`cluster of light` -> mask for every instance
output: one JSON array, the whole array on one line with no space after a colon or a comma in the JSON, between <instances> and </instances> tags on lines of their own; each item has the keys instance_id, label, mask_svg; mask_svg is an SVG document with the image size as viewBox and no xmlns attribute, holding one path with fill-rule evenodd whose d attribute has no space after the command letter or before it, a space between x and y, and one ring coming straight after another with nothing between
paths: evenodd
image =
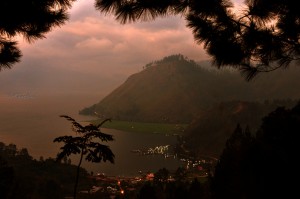
<instances>
[{"instance_id":1,"label":"cluster of light","mask_svg":"<svg viewBox=\"0 0 300 199\"><path fill-rule=\"evenodd\" d=\"M169 146L171 145L167 145L163 146L158 146L154 148L149 148L147 152L147 153L152 154L166 154L164 153L168 152Z\"/></svg>"}]
</instances>

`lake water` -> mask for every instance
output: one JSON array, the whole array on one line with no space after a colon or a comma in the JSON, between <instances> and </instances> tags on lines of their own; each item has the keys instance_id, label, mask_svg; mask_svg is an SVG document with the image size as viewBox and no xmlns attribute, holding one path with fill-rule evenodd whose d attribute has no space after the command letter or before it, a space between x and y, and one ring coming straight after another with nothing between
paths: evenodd
<instances>
[{"instance_id":1,"label":"lake water","mask_svg":"<svg viewBox=\"0 0 300 199\"><path fill-rule=\"evenodd\" d=\"M177 138L158 134L147 134L143 133L143 134L127 132L119 131L111 129L103 129L105 132L113 135L116 141L110 142L109 146L115 154L115 164L108 163L92 164L88 164L92 171L103 172L108 174L119 175L128 175L133 176L138 174L138 171L146 172L150 171L154 172L161 168L165 167L170 170L174 170L178 168L182 164L179 160L172 157L166 158L162 155L140 155L131 151L131 150L149 148L154 148L155 146L170 145L174 144Z\"/></svg>"},{"instance_id":2,"label":"lake water","mask_svg":"<svg viewBox=\"0 0 300 199\"><path fill-rule=\"evenodd\" d=\"M72 134L70 122L58 116L63 114L71 116L77 121L85 121L92 118L78 115L78 110L88 105L92 104L86 96L77 95L79 96L51 96L35 98L19 98L15 96L0 95L0 141L6 144L12 143L16 144L18 148L27 148L30 154L33 158L38 159L42 156L46 158L50 157L54 158L59 151L60 143L53 143L53 139L63 135ZM101 129L105 133L112 134L116 140L108 143L115 155L115 164L107 163L91 163L83 162L82 166L89 171L104 173L108 175L133 176L138 174L139 171L146 172L150 171L154 172L163 167L173 171L183 164L179 160L172 158L164 158L163 156L153 155L142 156L131 152L131 150L149 148L162 145L173 145L176 141L176 137L158 134L146 133L139 134L139 133L126 132L110 129ZM78 156L71 156L72 164L77 164Z\"/></svg>"}]
</instances>

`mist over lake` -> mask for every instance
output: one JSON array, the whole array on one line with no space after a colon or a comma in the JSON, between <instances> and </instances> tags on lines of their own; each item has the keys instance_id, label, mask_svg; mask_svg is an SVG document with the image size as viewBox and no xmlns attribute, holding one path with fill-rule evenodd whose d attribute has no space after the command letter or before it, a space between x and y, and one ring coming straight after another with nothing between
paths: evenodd
<instances>
[{"instance_id":1,"label":"mist over lake","mask_svg":"<svg viewBox=\"0 0 300 199\"><path fill-rule=\"evenodd\" d=\"M91 119L93 117L83 116L78 114L78 107L83 107L87 104L96 99L90 99L94 96L76 95L63 95L35 96L28 93L16 93L14 94L2 94L0 98L1 105L0 109L1 113L0 118L0 141L8 144L12 143L17 145L18 148L27 148L30 154L33 158L38 160L42 155L45 159L50 157L54 158L59 151L61 145L57 143L53 143L53 139L59 136L72 134L70 122L58 116L64 114L72 117L79 122ZM179 160L170 158L165 159L163 156L141 156L131 152L131 150L154 147L160 145L169 145L175 143L176 137L147 133L142 134L126 132L110 129L102 129L103 133L113 134L115 141L108 143L115 155L115 164L108 163L91 163L83 162L82 166L89 171L105 173L108 175L138 175L139 171L145 172L150 171L154 172L161 168L165 167L172 170L183 164ZM77 164L78 156L71 155L72 164Z\"/></svg>"},{"instance_id":2,"label":"mist over lake","mask_svg":"<svg viewBox=\"0 0 300 199\"><path fill-rule=\"evenodd\" d=\"M14 95L2 95L0 98L1 103L0 112L1 110L0 123L0 138L3 142L16 144L18 148L25 147L29 150L30 154L35 158L42 156L47 157L52 157L56 155L58 147L52 142L56 136L63 135L70 131L70 125L58 116L64 114L69 115L77 119L81 119L77 117L77 107L83 105L87 101L86 97L77 95L77 96L68 95L54 96L31 96L34 98L28 99L15 97Z\"/></svg>"}]
</instances>

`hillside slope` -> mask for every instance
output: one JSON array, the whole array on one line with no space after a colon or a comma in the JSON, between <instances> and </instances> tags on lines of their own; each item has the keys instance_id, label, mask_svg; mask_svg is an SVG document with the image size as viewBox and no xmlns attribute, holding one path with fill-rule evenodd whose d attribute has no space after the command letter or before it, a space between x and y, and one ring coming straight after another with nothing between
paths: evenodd
<instances>
[{"instance_id":1,"label":"hillside slope","mask_svg":"<svg viewBox=\"0 0 300 199\"><path fill-rule=\"evenodd\" d=\"M112 118L118 120L172 123L189 123L197 115L213 105L223 101L238 100L244 100L253 101L269 99L284 99L289 98L293 99L300 98L299 86L300 76L300 71L295 72L287 70L283 72L275 72L263 75L250 82L246 82L237 72L208 70L203 68L192 60L190 60L182 55L171 55L160 60L147 64L141 72L131 75L126 81L98 103L91 106L80 111L80 114L97 114L105 118Z\"/></svg>"},{"instance_id":2,"label":"hillside slope","mask_svg":"<svg viewBox=\"0 0 300 199\"><path fill-rule=\"evenodd\" d=\"M298 100L274 100L272 101L258 102L238 101L223 102L198 115L190 125L185 129L184 142L185 147L191 151L199 155L208 155L218 157L224 148L227 140L234 131L238 123L243 129L248 128L252 134L255 134L262 122L263 118L278 107L292 108L297 104Z\"/></svg>"}]
</instances>

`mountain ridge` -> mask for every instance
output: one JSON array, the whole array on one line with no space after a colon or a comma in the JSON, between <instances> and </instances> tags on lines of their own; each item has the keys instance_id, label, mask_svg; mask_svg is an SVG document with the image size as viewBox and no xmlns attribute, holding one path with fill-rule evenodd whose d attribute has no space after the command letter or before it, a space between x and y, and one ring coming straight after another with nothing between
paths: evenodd
<instances>
[{"instance_id":1,"label":"mountain ridge","mask_svg":"<svg viewBox=\"0 0 300 199\"><path fill-rule=\"evenodd\" d=\"M289 98L300 98L300 93L296 92L298 88L295 84L300 77L299 73L283 71L292 77L288 78L280 73L274 72L247 83L237 72L207 70L195 62L180 54L166 57L161 60L149 63L144 66L142 71L129 76L126 81L96 104L78 111L81 114L96 114L101 117L106 118L112 118L117 120L151 122L174 123L189 123L200 113L206 110L213 105L224 101L239 100L256 101L268 99Z\"/></svg>"}]
</instances>

